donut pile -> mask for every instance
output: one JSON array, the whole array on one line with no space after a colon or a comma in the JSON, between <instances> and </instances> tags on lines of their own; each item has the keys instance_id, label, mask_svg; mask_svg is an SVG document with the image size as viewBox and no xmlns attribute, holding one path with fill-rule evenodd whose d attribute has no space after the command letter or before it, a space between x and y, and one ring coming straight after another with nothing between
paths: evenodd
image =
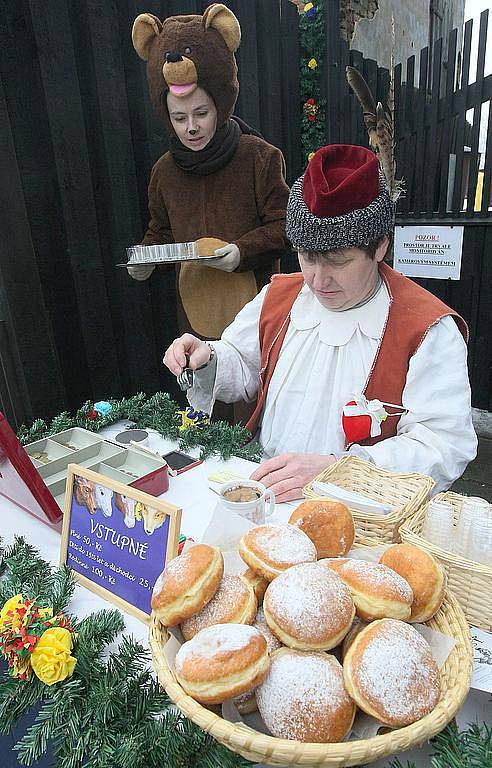
<instances>
[{"instance_id":1,"label":"donut pile","mask_svg":"<svg viewBox=\"0 0 492 768\"><path fill-rule=\"evenodd\" d=\"M318 743L341 741L350 731L358 707L389 727L404 727L422 718L437 705L440 695L440 675L428 643L410 623L427 621L438 611L444 596L444 575L432 556L409 544L390 545L377 564L346 558L354 539L354 524L347 506L324 499L300 503L287 524L265 524L250 529L242 538L238 550L248 569L240 576L224 575L223 555L217 548L199 543L171 562L156 582L152 598L152 610L165 626L180 626L185 641L176 655L175 674L184 691L204 705L215 705L232 698L242 715L258 709L267 728L275 737Z\"/></svg>"}]
</instances>

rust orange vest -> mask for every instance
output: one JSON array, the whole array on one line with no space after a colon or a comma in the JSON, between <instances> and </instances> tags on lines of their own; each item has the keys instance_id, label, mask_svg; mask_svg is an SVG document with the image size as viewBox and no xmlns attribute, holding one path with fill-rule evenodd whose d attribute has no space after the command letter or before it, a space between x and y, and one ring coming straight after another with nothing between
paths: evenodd
<instances>
[{"instance_id":1,"label":"rust orange vest","mask_svg":"<svg viewBox=\"0 0 492 768\"><path fill-rule=\"evenodd\" d=\"M468 341L468 328L463 318L430 293L382 262L378 267L390 295L390 305L387 319L377 351L363 391L368 400L377 399L383 402L401 404L410 360L424 339L429 329L445 316L453 316L466 342ZM254 411L246 426L254 434L258 428L270 381L273 374L290 321L290 311L304 283L302 273L274 275L264 300L259 322L259 334L261 357L257 403ZM386 438L396 435L399 417L395 416L382 422L382 431L379 436L361 441L362 445L371 445Z\"/></svg>"}]
</instances>

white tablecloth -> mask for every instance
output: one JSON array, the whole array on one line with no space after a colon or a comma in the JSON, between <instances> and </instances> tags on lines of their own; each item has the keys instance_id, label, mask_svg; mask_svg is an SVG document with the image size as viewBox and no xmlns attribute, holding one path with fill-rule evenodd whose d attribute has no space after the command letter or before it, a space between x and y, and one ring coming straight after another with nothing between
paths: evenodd
<instances>
[{"instance_id":1,"label":"white tablecloth","mask_svg":"<svg viewBox=\"0 0 492 768\"><path fill-rule=\"evenodd\" d=\"M234 458L226 462L216 458L210 458L198 466L170 479L170 488L162 497L183 509L181 531L199 542L217 504L217 495L209 489L212 484L207 478L220 468L228 468L244 476L249 476L257 465L246 460ZM15 535L22 535L30 543L38 548L42 557L53 564L59 563L60 537L58 533L4 498L0 496L0 534L7 545L13 542ZM471 690L463 707L457 716L458 726L463 729L468 723L485 721L492 726L492 709L490 705L490 694L479 691ZM78 585L71 603L71 611L80 618L94 611L109 607L108 603L86 589ZM404 766L407 759L413 760L418 768L427 768L432 750L425 744L422 748L407 751L399 756ZM144 644L148 645L148 631L146 625L130 615L125 615L126 631ZM176 445L162 438L151 430L147 446L162 453L175 449ZM280 522L286 521L292 512L292 504L278 504L272 520ZM100 431L104 436L111 439L125 426L124 421ZM392 761L388 758L372 764L376 768L387 768Z\"/></svg>"}]
</instances>

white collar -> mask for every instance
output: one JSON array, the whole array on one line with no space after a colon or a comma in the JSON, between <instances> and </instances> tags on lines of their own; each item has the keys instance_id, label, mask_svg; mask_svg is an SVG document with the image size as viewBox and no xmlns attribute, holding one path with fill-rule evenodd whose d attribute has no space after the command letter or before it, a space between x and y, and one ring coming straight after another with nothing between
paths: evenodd
<instances>
[{"instance_id":1,"label":"white collar","mask_svg":"<svg viewBox=\"0 0 492 768\"><path fill-rule=\"evenodd\" d=\"M342 346L348 342L357 329L370 338L377 340L381 337L387 316L390 300L386 286L383 281L381 288L371 300L360 307L340 312L333 311L323 307L305 283L294 303L291 312L291 324L297 330L306 330L319 326L319 340L331 346Z\"/></svg>"}]
</instances>

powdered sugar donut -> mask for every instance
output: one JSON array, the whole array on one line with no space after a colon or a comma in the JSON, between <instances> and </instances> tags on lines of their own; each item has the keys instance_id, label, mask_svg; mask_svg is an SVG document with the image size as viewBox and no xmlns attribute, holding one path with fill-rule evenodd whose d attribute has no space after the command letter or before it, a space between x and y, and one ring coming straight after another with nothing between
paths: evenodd
<instances>
[{"instance_id":1,"label":"powdered sugar donut","mask_svg":"<svg viewBox=\"0 0 492 768\"><path fill-rule=\"evenodd\" d=\"M397 727L408 725L424 717L437 705L440 695L440 674L428 643L411 625L392 619L382 619L369 624L354 640L348 651L343 663L345 684L350 695L361 709L387 725Z\"/></svg>"},{"instance_id":2,"label":"powdered sugar donut","mask_svg":"<svg viewBox=\"0 0 492 768\"><path fill-rule=\"evenodd\" d=\"M239 546L239 554L248 566L268 580L271 581L286 569L297 564L307 562L314 562L317 558L316 547L306 534L295 526L288 524L267 524L252 528L241 538Z\"/></svg>"},{"instance_id":3,"label":"powdered sugar donut","mask_svg":"<svg viewBox=\"0 0 492 768\"><path fill-rule=\"evenodd\" d=\"M413 600L409 622L424 622L432 618L439 609L443 601L445 589L445 576L443 570L430 553L410 544L404 543L390 546L380 558L380 562L395 571L410 584L413 591Z\"/></svg>"},{"instance_id":4,"label":"powdered sugar donut","mask_svg":"<svg viewBox=\"0 0 492 768\"><path fill-rule=\"evenodd\" d=\"M335 571L350 589L356 608L357 615L365 621L371 621L382 618L393 618L405 621L410 618L413 593L411 588L407 581L394 571L386 566L356 559L335 559L323 560L319 562Z\"/></svg>"},{"instance_id":5,"label":"powdered sugar donut","mask_svg":"<svg viewBox=\"0 0 492 768\"><path fill-rule=\"evenodd\" d=\"M183 644L176 655L175 668L177 679L188 694L201 703L216 704L239 695L257 686L266 677L270 664L266 640L259 630L249 625L231 624L217 624L202 630L191 640Z\"/></svg>"},{"instance_id":6,"label":"powdered sugar donut","mask_svg":"<svg viewBox=\"0 0 492 768\"><path fill-rule=\"evenodd\" d=\"M355 706L344 687L343 671L338 661L331 655L324 653L309 653L283 648L272 653L270 671L265 681L257 688L256 695L259 710L265 724L274 736L304 742L328 743L341 741L351 728L355 714Z\"/></svg>"},{"instance_id":7,"label":"powdered sugar donut","mask_svg":"<svg viewBox=\"0 0 492 768\"><path fill-rule=\"evenodd\" d=\"M325 499L314 499L302 502L294 511L289 519L290 523L294 524L306 533L316 546L318 558L336 557L346 555L352 546L355 536L355 530L353 518L349 508L345 504Z\"/></svg>"},{"instance_id":8,"label":"powdered sugar donut","mask_svg":"<svg viewBox=\"0 0 492 768\"><path fill-rule=\"evenodd\" d=\"M271 631L266 621L263 608L259 607L253 626L260 630L267 642L267 646L269 654L282 647L282 643L278 639ZM254 712L257 708L255 690L243 694L235 699L234 703L241 714L248 714Z\"/></svg>"},{"instance_id":9,"label":"powdered sugar donut","mask_svg":"<svg viewBox=\"0 0 492 768\"><path fill-rule=\"evenodd\" d=\"M215 624L235 623L240 624L251 624L256 616L257 604L253 588L249 582L237 575L224 575L214 596L198 613L182 622L181 630L185 640L190 640L202 629Z\"/></svg>"},{"instance_id":10,"label":"powdered sugar donut","mask_svg":"<svg viewBox=\"0 0 492 768\"><path fill-rule=\"evenodd\" d=\"M222 554L218 548L203 544L196 544L188 550L171 561L157 579L152 594L151 605L152 609L164 626L175 626L199 611L211 600L215 593L223 576L224 564Z\"/></svg>"},{"instance_id":11,"label":"powdered sugar donut","mask_svg":"<svg viewBox=\"0 0 492 768\"><path fill-rule=\"evenodd\" d=\"M349 590L337 575L319 563L303 563L289 569L271 582L265 593L263 608L268 625L275 635L284 645L301 650L328 650L339 644L351 627L355 612L354 604Z\"/></svg>"}]
</instances>

